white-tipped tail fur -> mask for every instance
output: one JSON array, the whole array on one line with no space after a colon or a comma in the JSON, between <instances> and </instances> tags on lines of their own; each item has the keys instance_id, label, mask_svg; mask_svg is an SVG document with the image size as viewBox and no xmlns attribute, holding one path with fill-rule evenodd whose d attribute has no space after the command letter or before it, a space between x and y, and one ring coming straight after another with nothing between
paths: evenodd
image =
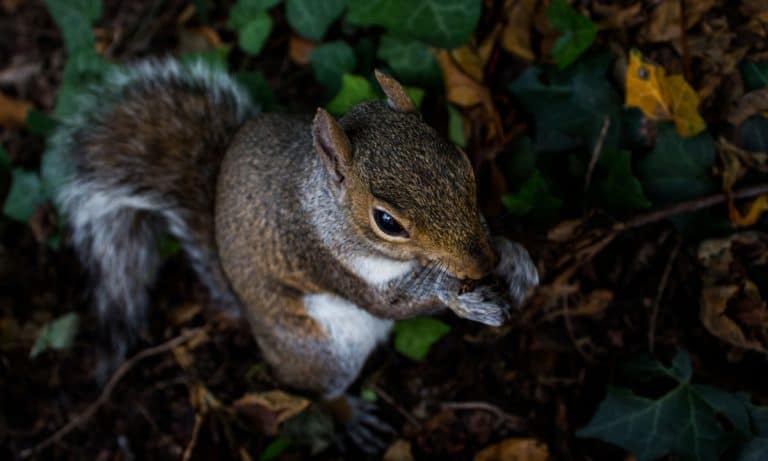
<instances>
[{"instance_id":1,"label":"white-tipped tail fur","mask_svg":"<svg viewBox=\"0 0 768 461\"><path fill-rule=\"evenodd\" d=\"M63 123L51 139L49 161L64 167L69 176L57 186L55 200L61 214L67 218L71 228L73 245L91 275L93 303L106 327L117 359L122 357L145 319L149 303L148 292L154 281L160 261L156 239L161 233L169 233L178 239L197 272L217 299L232 297L221 275L217 258L212 247L212 229L205 233L193 228L204 217L198 216L206 211L204 206L192 206L170 192L179 189L179 185L140 183L135 178L166 175L170 178L183 177L185 167L192 170L194 166L181 166L178 171L159 172L150 170L161 167L151 159L164 153L145 151L158 148L150 143L142 146L143 138L114 131L118 142L99 144L111 139L113 109L129 101L142 108L140 98L169 98L167 107L176 107L176 99L187 90L207 99L204 113L168 114L169 124L175 123L184 130L185 117L207 128L209 124L200 118L209 117L211 128L230 134L256 111L245 90L226 73L199 61L184 65L172 59L142 61L110 71L103 83L87 90L78 99L78 112ZM92 159L101 157L107 159L116 158L113 168ZM136 110L127 116L143 117L142 110ZM228 138L217 133L211 139ZM200 134L202 147L204 134Z\"/></svg>"}]
</instances>

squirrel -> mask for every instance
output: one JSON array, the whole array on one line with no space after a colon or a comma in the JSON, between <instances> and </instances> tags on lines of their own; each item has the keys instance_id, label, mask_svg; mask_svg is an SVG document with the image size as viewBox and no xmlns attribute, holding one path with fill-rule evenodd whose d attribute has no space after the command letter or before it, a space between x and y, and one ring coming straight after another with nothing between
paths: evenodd
<instances>
[{"instance_id":1,"label":"squirrel","mask_svg":"<svg viewBox=\"0 0 768 461\"><path fill-rule=\"evenodd\" d=\"M124 354L147 316L148 296L161 260L156 239L165 232L178 239L196 274L211 293L212 303L243 312L264 358L280 382L328 400L343 398L372 350L387 337L394 320L432 313L446 307L460 316L491 325L502 325L509 312L539 282L536 268L524 247L503 238L491 236L477 205L475 175L466 154L425 123L402 85L379 71L374 74L387 100L361 103L338 120L320 107L313 117L260 112L245 90L228 74L201 61L186 63L167 58L145 60L117 69L79 98L79 113L61 125L51 140L60 162L70 166L69 176L56 192L56 202L70 225L73 245L93 280L92 298L119 355ZM481 280L491 273L506 285L508 295Z\"/></svg>"}]
</instances>

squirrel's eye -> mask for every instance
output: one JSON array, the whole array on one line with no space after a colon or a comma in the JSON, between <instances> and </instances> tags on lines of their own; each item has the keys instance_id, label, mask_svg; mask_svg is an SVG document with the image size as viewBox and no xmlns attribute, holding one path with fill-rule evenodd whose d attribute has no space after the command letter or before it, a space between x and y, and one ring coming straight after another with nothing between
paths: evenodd
<instances>
[{"instance_id":1,"label":"squirrel's eye","mask_svg":"<svg viewBox=\"0 0 768 461\"><path fill-rule=\"evenodd\" d=\"M397 237L407 237L408 234L400 223L391 215L385 211L377 208L376 207L373 211L374 220L379 229L384 233L390 236Z\"/></svg>"}]
</instances>

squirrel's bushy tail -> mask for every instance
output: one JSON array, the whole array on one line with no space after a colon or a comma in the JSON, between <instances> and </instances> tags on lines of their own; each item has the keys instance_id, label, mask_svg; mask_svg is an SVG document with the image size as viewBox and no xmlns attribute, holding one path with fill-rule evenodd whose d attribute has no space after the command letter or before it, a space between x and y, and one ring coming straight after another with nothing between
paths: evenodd
<instances>
[{"instance_id":1,"label":"squirrel's bushy tail","mask_svg":"<svg viewBox=\"0 0 768 461\"><path fill-rule=\"evenodd\" d=\"M57 187L56 203L71 226L73 245L91 275L93 301L113 347L113 359L122 358L146 319L148 291L153 284L160 261L158 237L166 232L179 240L188 259L217 302L232 305L237 304L223 276L216 254L213 224L214 191L219 164L236 131L255 111L246 93L226 72L211 67L200 61L186 65L171 59L145 61L113 71L102 83L80 96L77 114L62 125L52 139L54 160L69 170L68 178Z\"/></svg>"}]
</instances>

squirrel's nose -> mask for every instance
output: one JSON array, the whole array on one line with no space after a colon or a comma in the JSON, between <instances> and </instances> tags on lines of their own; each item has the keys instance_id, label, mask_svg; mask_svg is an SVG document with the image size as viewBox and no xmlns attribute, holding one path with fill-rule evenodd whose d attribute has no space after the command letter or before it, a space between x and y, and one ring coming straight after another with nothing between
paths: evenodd
<instances>
[{"instance_id":1,"label":"squirrel's nose","mask_svg":"<svg viewBox=\"0 0 768 461\"><path fill-rule=\"evenodd\" d=\"M489 243L484 245L477 245L468 252L468 257L462 265L461 269L457 275L460 278L467 278L475 280L481 279L488 275L496 267L498 260L498 256Z\"/></svg>"}]
</instances>

